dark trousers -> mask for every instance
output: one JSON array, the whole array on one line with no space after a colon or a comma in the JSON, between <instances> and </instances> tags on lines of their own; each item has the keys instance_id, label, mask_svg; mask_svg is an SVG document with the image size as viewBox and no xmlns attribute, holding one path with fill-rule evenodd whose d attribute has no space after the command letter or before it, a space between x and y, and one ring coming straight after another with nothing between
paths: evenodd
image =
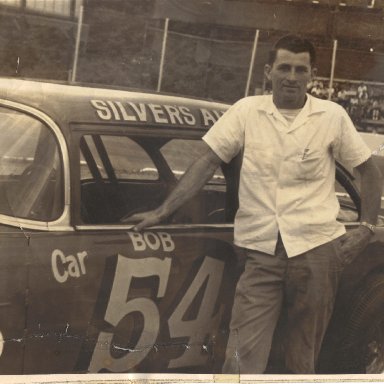
<instances>
[{"instance_id":1,"label":"dark trousers","mask_svg":"<svg viewBox=\"0 0 384 384\"><path fill-rule=\"evenodd\" d=\"M283 302L286 319L284 340L286 369L294 373L313 374L323 338L332 313L339 279L342 269L342 263L340 249L340 239L336 239L293 258L288 258L281 240L279 236L274 256L257 251L246 250L247 258L244 270L237 285L232 313L229 336L223 373L259 374L265 371L270 353L273 334L280 316Z\"/></svg>"}]
</instances>

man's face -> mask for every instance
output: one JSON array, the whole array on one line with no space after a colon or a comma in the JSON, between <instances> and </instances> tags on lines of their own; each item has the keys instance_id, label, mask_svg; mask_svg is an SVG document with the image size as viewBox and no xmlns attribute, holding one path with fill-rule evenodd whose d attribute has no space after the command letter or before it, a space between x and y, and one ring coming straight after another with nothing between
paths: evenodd
<instances>
[{"instance_id":1,"label":"man's face","mask_svg":"<svg viewBox=\"0 0 384 384\"><path fill-rule=\"evenodd\" d=\"M305 96L307 89L307 85L314 75L315 70L311 66L309 52L296 53L283 49L278 49L275 60L272 66L267 64L265 67L265 73L267 77L272 83L273 98L275 105L279 108L294 109L303 107L305 100Z\"/></svg>"}]
</instances>

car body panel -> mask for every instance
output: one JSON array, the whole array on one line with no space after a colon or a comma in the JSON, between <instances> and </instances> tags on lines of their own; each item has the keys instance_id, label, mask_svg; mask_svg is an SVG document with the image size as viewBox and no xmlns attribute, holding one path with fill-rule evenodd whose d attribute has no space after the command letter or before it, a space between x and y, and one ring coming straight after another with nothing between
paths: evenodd
<instances>
[{"instance_id":1,"label":"car body panel","mask_svg":"<svg viewBox=\"0 0 384 384\"><path fill-rule=\"evenodd\" d=\"M225 328L223 313L228 313L233 292L237 258L231 243L232 231L227 229L226 240L215 238L214 233L186 234L182 231L172 234L161 230L147 231L141 234L130 231L116 231L101 235L99 231L88 231L80 237L75 234L41 234L31 237L30 246L33 262L30 267L29 282L27 329L27 342L25 348L25 373L68 372L75 368L81 372L122 372L134 368L144 372L176 371L180 368L187 369L192 367L204 372L211 372L219 357L211 351L224 341L221 334ZM207 343L207 350L202 350L201 343ZM35 355L41 356L38 363ZM141 331L142 338L137 339Z\"/></svg>"},{"instance_id":2,"label":"car body panel","mask_svg":"<svg viewBox=\"0 0 384 384\"><path fill-rule=\"evenodd\" d=\"M0 99L18 102L22 99L24 104L42 111L56 121L60 122L62 132L68 139L70 122L126 124L133 124L146 127L153 125L158 126L163 125L168 127L199 128L208 129L222 114L227 108L226 104L197 100L176 96L118 90L62 85L53 83L30 81L22 81L14 79L0 79Z\"/></svg>"},{"instance_id":3,"label":"car body panel","mask_svg":"<svg viewBox=\"0 0 384 384\"><path fill-rule=\"evenodd\" d=\"M22 230L14 231L9 230L0 234L1 251L0 268L0 283L2 288L0 291L0 309L1 313L0 322L0 373L5 374L22 373L24 364L25 329L25 325L27 317L28 299L28 279L30 252L28 245L28 238Z\"/></svg>"}]
</instances>

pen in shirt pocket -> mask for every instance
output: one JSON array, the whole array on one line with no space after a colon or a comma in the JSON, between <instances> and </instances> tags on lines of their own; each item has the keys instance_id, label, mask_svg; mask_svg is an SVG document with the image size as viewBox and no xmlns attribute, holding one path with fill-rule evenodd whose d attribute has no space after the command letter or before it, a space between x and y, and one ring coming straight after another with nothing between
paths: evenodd
<instances>
[{"instance_id":1,"label":"pen in shirt pocket","mask_svg":"<svg viewBox=\"0 0 384 384\"><path fill-rule=\"evenodd\" d=\"M303 152L301 160L304 160L308 154L309 150L309 148L305 148Z\"/></svg>"}]
</instances>

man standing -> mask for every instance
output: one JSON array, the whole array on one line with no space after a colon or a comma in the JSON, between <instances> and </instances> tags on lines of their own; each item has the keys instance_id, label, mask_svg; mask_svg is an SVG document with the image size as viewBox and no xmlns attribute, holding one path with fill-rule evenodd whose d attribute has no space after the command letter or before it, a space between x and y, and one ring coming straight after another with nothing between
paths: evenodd
<instances>
[{"instance_id":1,"label":"man standing","mask_svg":"<svg viewBox=\"0 0 384 384\"><path fill-rule=\"evenodd\" d=\"M333 102L318 99L306 93L307 85L314 75L315 49L308 40L290 35L278 40L270 54L269 62L265 67L265 74L272 84L272 95L247 97L234 104L203 138L206 144L206 153L193 164L163 204L154 211L135 215L126 221L140 221L135 230L159 223L197 193L211 177L221 162L228 162L240 152L243 158L240 174L239 207L235 220L235 244L245 249L247 257L245 267L237 285L230 327L230 331L223 373L263 373L267 365L273 335L283 304L287 312L287 328L285 344L287 370L293 373L314 373L319 350L332 312L339 278L343 265L351 261L368 244L376 223L381 194L381 176L370 156L370 152L361 139L344 109ZM346 233L344 226L336 220L339 207L334 191L335 159L356 170L361 174L362 211L361 224L357 229Z\"/></svg>"}]
</instances>

